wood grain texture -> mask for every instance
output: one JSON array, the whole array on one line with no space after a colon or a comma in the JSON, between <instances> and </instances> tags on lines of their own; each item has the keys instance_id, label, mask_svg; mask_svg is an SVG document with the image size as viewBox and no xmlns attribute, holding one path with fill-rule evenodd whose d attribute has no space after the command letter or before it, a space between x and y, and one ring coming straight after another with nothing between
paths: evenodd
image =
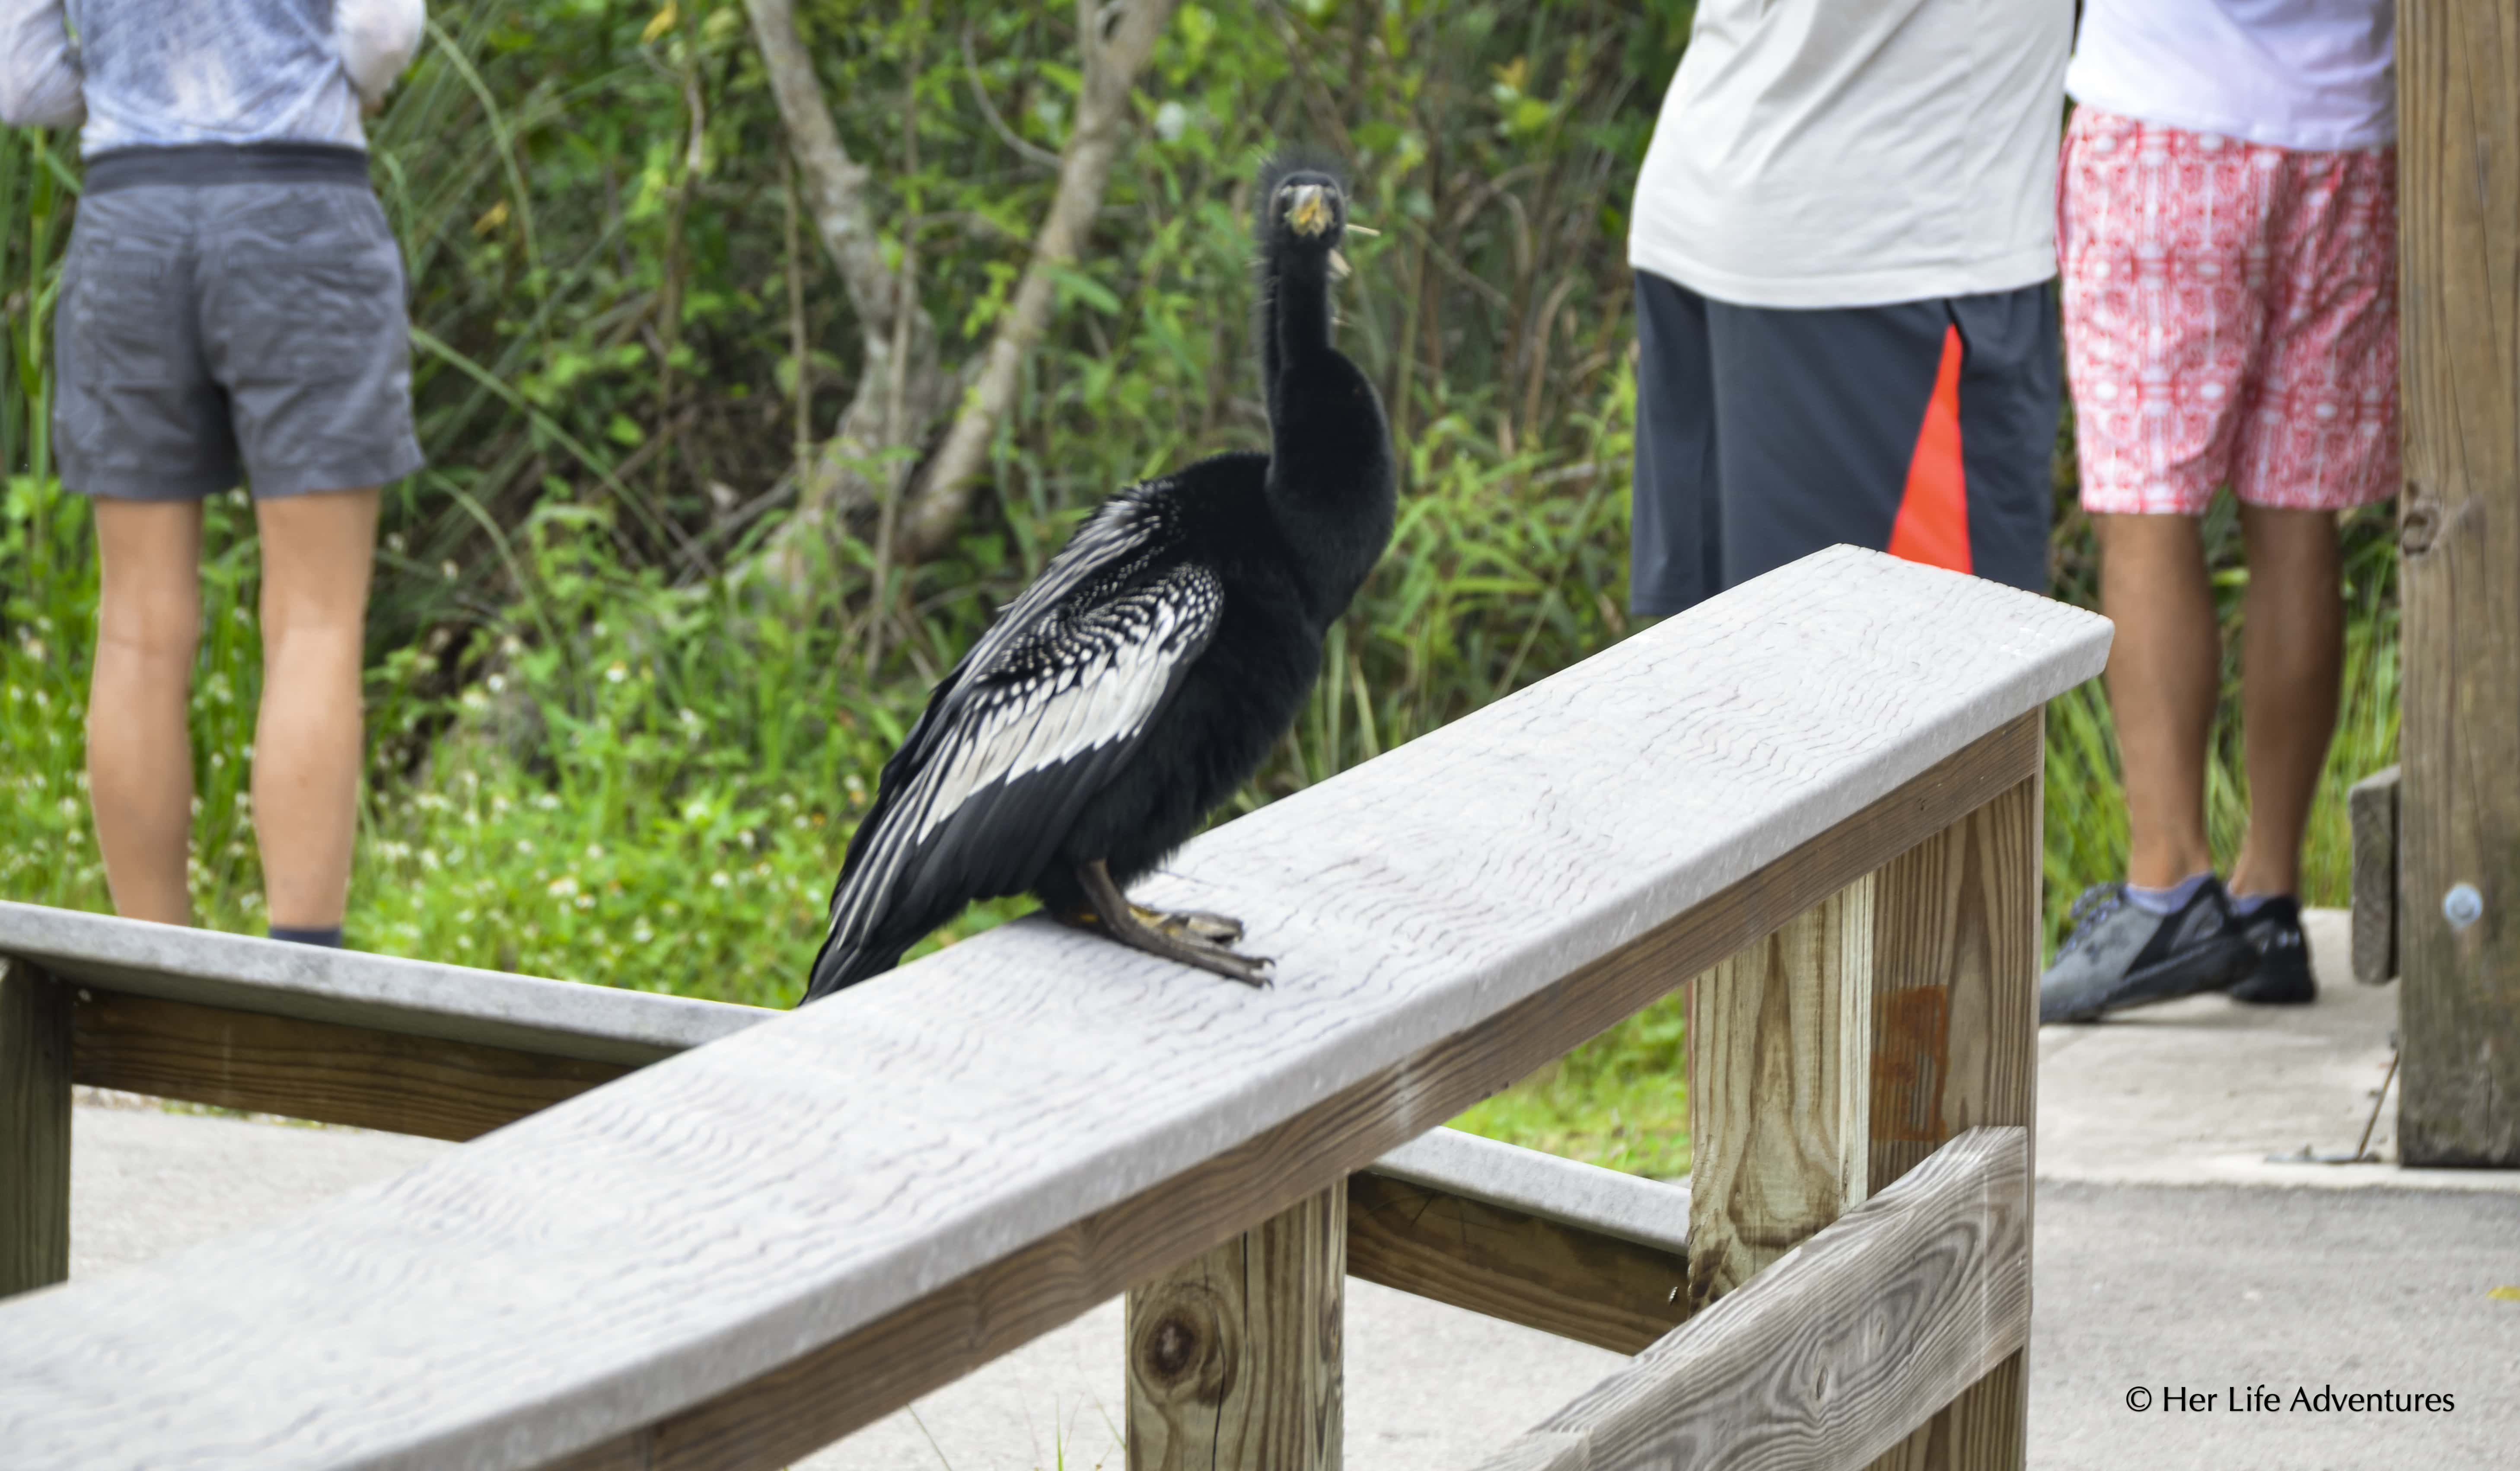
<instances>
[{"instance_id":1,"label":"wood grain texture","mask_svg":"<svg viewBox=\"0 0 2520 1471\"><path fill-rule=\"evenodd\" d=\"M1359 1172L1348 1181L1348 1271L1357 1277L1624 1354L1638 1353L1687 1317L1687 1255L1638 1243L1464 1196L1372 1172Z\"/></svg>"},{"instance_id":2,"label":"wood grain texture","mask_svg":"<svg viewBox=\"0 0 2520 1471\"><path fill-rule=\"evenodd\" d=\"M737 1391L831 1350L787 1426L839 1434L953 1365L971 1336L930 1338L931 1354L871 1358L886 1321L951 1323L968 1278L994 1351L1330 1185L1762 934L1983 801L1991 769L2008 786L2038 759L2018 714L2098 670L2106 625L2064 605L1863 552L1835 551L1756 580L1427 737L1200 838L1142 897L1238 913L1279 964L1273 990L1231 987L1040 922L1019 922L549 1109L409 1173L284 1221L0 1308L0 1465L514 1466L546 1463L744 1399ZM1139 1230L1093 1264L1028 1251L1125 1219Z\"/></svg>"},{"instance_id":3,"label":"wood grain texture","mask_svg":"<svg viewBox=\"0 0 2520 1471\"><path fill-rule=\"evenodd\" d=\"M1869 1160L1871 1189L1884 1188L1961 1130L1983 1125L2030 1125L2035 1121L2036 978L2040 956L2042 790L2034 774L1883 866L1875 903Z\"/></svg>"},{"instance_id":4,"label":"wood grain texture","mask_svg":"<svg viewBox=\"0 0 2520 1471\"><path fill-rule=\"evenodd\" d=\"M2392 765L2356 783L2347 793L2351 835L2351 967L2358 983L2380 986L2397 977L2400 878L2398 858L2399 766Z\"/></svg>"},{"instance_id":5,"label":"wood grain texture","mask_svg":"<svg viewBox=\"0 0 2520 1471\"><path fill-rule=\"evenodd\" d=\"M2029 1315L2029 1166L2026 1129L1973 1129L1668 1337L1536 1429L1537 1437L1588 1437L1586 1471L1792 1467L1820 1471L1865 1466L1909 1439L1911 1427L2001 1366L2027 1339ZM1550 1462L1515 1445L1482 1464L1486 1471ZM1565 1442L1543 1442L1562 1458Z\"/></svg>"},{"instance_id":6,"label":"wood grain texture","mask_svg":"<svg viewBox=\"0 0 2520 1471\"><path fill-rule=\"evenodd\" d=\"M1688 1030L1691 1158L1688 1298L1694 1312L1742 1284L1863 1199L1869 1189L1867 1163L1874 878L1868 874L1695 979L1689 998Z\"/></svg>"},{"instance_id":7,"label":"wood grain texture","mask_svg":"<svg viewBox=\"0 0 2520 1471\"><path fill-rule=\"evenodd\" d=\"M465 1141L631 1072L621 1064L529 1054L509 1049L229 1010L82 988L74 1012L72 1077L77 1083L428 1137Z\"/></svg>"},{"instance_id":8,"label":"wood grain texture","mask_svg":"<svg viewBox=\"0 0 2520 1471\"><path fill-rule=\"evenodd\" d=\"M2043 757L2036 717L2021 717L1988 735L1845 823L1543 993L1310 1110L1299 1120L998 1261L861 1329L705 1401L558 1463L568 1471L736 1471L782 1466L984 1364L1219 1240L1235 1221L1256 1218L1294 1202L1293 1183L1383 1138L1399 1099L1435 1100L1428 1113L1448 1118L1495 1086L1477 1079L1522 1076L1667 992L1674 977L1692 974L1758 939L1763 928L1822 898L2035 772Z\"/></svg>"},{"instance_id":9,"label":"wood grain texture","mask_svg":"<svg viewBox=\"0 0 2520 1471\"><path fill-rule=\"evenodd\" d=\"M2020 1466L2026 1464L2026 1349L2015 1351L1905 1440L1873 1460L1868 1471L1959 1471L1982 1466Z\"/></svg>"},{"instance_id":10,"label":"wood grain texture","mask_svg":"<svg viewBox=\"0 0 2520 1471\"><path fill-rule=\"evenodd\" d=\"M0 955L30 959L64 982L125 993L405 1034L479 1043L547 1055L638 1065L732 1034L777 1014L760 1008L530 977L0 900Z\"/></svg>"},{"instance_id":11,"label":"wood grain texture","mask_svg":"<svg viewBox=\"0 0 2520 1471\"><path fill-rule=\"evenodd\" d=\"M68 1271L70 1178L70 1000L68 988L25 962L0 964L0 1298L66 1281Z\"/></svg>"},{"instance_id":12,"label":"wood grain texture","mask_svg":"<svg viewBox=\"0 0 2520 1471\"><path fill-rule=\"evenodd\" d=\"M2401 0L2398 35L2402 368L2407 491L2402 531L2403 671L2400 1153L2408 1165L2520 1167L2520 13L2507 4ZM2444 916L2444 896L2457 883L2472 884L2484 898L2483 918L2459 930Z\"/></svg>"},{"instance_id":13,"label":"wood grain texture","mask_svg":"<svg viewBox=\"0 0 2520 1471\"><path fill-rule=\"evenodd\" d=\"M1870 1164L1873 1189L1885 1188L1964 1128L1995 1125L2031 1126L2035 1123L2036 989L2040 955L2042 782L2035 774L1886 865L1880 872L1875 930ZM2026 1376L2018 1352L1883 1457L1876 1471L1971 1471L2020 1467L2026 1450Z\"/></svg>"},{"instance_id":14,"label":"wood grain texture","mask_svg":"<svg viewBox=\"0 0 2520 1471\"><path fill-rule=\"evenodd\" d=\"M1348 1198L1343 1186L1332 1186L1129 1292L1126 1301L1126 1447L1129 1471L1339 1471L1343 1453L1342 1338Z\"/></svg>"}]
</instances>

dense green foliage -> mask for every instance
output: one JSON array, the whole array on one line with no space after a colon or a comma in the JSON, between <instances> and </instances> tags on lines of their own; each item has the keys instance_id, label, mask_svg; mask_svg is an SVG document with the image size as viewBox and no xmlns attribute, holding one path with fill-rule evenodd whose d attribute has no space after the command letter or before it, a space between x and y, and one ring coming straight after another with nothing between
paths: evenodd
<instances>
[{"instance_id":1,"label":"dense green foliage","mask_svg":"<svg viewBox=\"0 0 2520 1471\"><path fill-rule=\"evenodd\" d=\"M1418 0L1185 3L1138 89L1138 139L1123 157L957 549L878 587L865 545L835 545L802 595L742 572L788 501L799 444L828 436L859 367L845 295L794 207L776 116L739 0L439 4L424 56L372 135L381 191L411 266L417 397L430 469L389 491L369 661L373 770L348 926L353 943L380 950L768 1004L793 997L852 817L930 682L1097 500L1127 480L1264 436L1249 340L1248 176L1275 145L1308 140L1351 161L1361 220L1383 233L1354 242L1342 339L1385 392L1405 466L1394 551L1337 630L1312 707L1238 805L1295 791L1581 658L1622 635L1630 402L1624 207L1689 13L1685 0L1451 4ZM1054 175L1015 145L1058 150L1076 96L1072 8L803 0L799 19L846 147L871 168L890 258L908 253L951 362L984 344L1021 268ZM55 486L44 434L50 308L77 168L65 138L0 138L0 896L85 908L109 904L83 800L81 726L97 585L84 504ZM246 773L259 678L250 512L240 495L210 507L204 641L193 706L200 799L195 888L205 923L259 928ZM1673 1087L1679 1018L1666 1006L1489 1109L1492 1126L1665 1172L1686 1164ZM2124 840L2105 708L2087 690L2051 716L2048 880L2053 906L2122 862ZM2338 775L2385 762L2395 741L2395 607L2384 540L2357 533L2354 683ZM2342 897L2342 802L2320 811L2311 899ZM2089 536L2069 515L2058 530L2059 591L2090 599ZM2228 850L2242 790L2229 738L2216 750L2215 832ZM2227 594L2243 578L2221 528L2217 569Z\"/></svg>"}]
</instances>

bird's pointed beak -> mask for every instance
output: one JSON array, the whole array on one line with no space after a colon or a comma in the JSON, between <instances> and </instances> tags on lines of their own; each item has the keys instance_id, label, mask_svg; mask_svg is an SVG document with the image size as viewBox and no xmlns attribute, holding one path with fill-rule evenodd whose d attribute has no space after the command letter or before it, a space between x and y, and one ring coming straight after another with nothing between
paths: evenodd
<instances>
[{"instance_id":1,"label":"bird's pointed beak","mask_svg":"<svg viewBox=\"0 0 2520 1471\"><path fill-rule=\"evenodd\" d=\"M1328 189L1316 184L1296 185L1291 191L1291 199L1284 216L1287 223L1297 234L1307 237L1317 237L1328 230L1334 220L1334 212L1329 205Z\"/></svg>"}]
</instances>

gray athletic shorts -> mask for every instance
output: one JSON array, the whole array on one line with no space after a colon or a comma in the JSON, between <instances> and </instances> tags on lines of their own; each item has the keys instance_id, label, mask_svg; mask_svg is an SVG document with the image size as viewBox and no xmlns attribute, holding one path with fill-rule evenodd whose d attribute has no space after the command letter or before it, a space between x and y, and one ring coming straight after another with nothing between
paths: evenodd
<instances>
[{"instance_id":1,"label":"gray athletic shorts","mask_svg":"<svg viewBox=\"0 0 2520 1471\"><path fill-rule=\"evenodd\" d=\"M403 264L355 150L283 147L135 150L90 160L86 191L77 207L55 322L55 438L63 484L84 494L134 500L197 500L247 481L259 498L373 486L414 473L424 462L414 435Z\"/></svg>"},{"instance_id":2,"label":"gray athletic shorts","mask_svg":"<svg viewBox=\"0 0 2520 1471\"><path fill-rule=\"evenodd\" d=\"M1778 309L1724 303L1642 270L1634 276L1639 341L1630 607L1638 616L1664 616L1837 542L1850 543L2044 592L2053 493L2051 464L2061 400L2057 312L2048 287L1852 308Z\"/></svg>"}]
</instances>

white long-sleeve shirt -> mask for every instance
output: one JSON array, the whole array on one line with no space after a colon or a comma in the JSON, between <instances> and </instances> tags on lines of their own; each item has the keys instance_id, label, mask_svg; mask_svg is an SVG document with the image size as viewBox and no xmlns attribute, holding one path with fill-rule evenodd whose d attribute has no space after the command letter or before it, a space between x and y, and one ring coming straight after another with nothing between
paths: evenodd
<instances>
[{"instance_id":1,"label":"white long-sleeve shirt","mask_svg":"<svg viewBox=\"0 0 2520 1471\"><path fill-rule=\"evenodd\" d=\"M0 0L0 121L22 126L80 126L83 155L132 147L292 140L364 147L360 103L380 101L417 50L425 23L425 0Z\"/></svg>"}]
</instances>

